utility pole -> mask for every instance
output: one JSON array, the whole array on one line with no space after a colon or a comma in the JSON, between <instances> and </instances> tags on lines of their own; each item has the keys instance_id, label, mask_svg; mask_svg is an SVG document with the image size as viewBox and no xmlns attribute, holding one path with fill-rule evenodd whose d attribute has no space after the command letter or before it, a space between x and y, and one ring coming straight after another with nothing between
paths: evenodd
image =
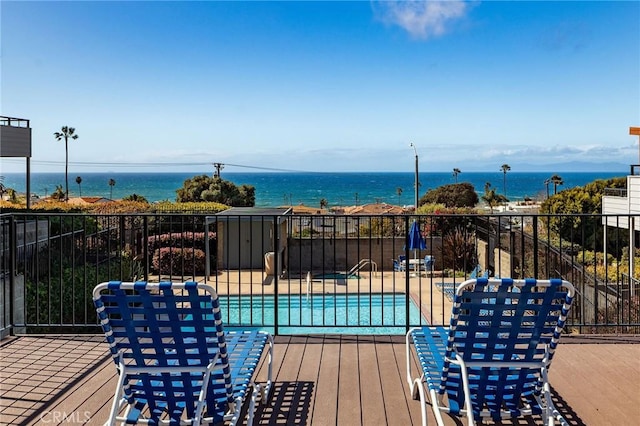
<instances>
[{"instance_id":1,"label":"utility pole","mask_svg":"<svg viewBox=\"0 0 640 426\"><path fill-rule=\"evenodd\" d=\"M220 178L220 173L223 168L224 168L224 164L222 163L213 163L215 170L213 178Z\"/></svg>"},{"instance_id":2,"label":"utility pole","mask_svg":"<svg viewBox=\"0 0 640 426\"><path fill-rule=\"evenodd\" d=\"M410 147L413 147L415 155L415 201L414 208L416 212L418 208L419 196L419 177L418 160L419 162L416 146L412 143L410 143Z\"/></svg>"}]
</instances>

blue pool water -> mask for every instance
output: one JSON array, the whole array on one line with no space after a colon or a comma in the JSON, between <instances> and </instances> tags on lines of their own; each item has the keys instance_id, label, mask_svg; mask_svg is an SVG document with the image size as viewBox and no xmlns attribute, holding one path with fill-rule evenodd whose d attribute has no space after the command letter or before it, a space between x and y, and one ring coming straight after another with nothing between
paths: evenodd
<instances>
[{"instance_id":1,"label":"blue pool water","mask_svg":"<svg viewBox=\"0 0 640 426\"><path fill-rule=\"evenodd\" d=\"M361 278L356 274L349 274L337 272L335 273L330 273L314 275L313 278L316 279L354 279Z\"/></svg>"},{"instance_id":2,"label":"blue pool water","mask_svg":"<svg viewBox=\"0 0 640 426\"><path fill-rule=\"evenodd\" d=\"M403 293L384 293L380 294L323 294L301 295L278 295L278 334L318 334L333 333L356 334L404 334L406 322L406 299ZM220 297L224 323L228 327L256 327L273 332L275 323L274 295L262 296L236 296ZM421 319L418 307L410 299L409 310L410 324L426 323Z\"/></svg>"}]
</instances>

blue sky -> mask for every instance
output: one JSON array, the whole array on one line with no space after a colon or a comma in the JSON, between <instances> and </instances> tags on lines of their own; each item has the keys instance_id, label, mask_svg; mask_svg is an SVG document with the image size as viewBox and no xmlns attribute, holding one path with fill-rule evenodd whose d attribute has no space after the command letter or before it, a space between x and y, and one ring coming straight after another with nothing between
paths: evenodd
<instances>
[{"instance_id":1,"label":"blue sky","mask_svg":"<svg viewBox=\"0 0 640 426\"><path fill-rule=\"evenodd\" d=\"M70 171L212 171L211 162L226 163L225 171L258 171L262 168L307 171L413 171L414 142L423 171L494 171L507 162L513 171L549 168L548 164L574 164L590 170L607 169L609 163L638 164L638 137L628 135L630 126L640 126L640 1L437 2L15 2L1 1L1 115L30 119L33 130L32 172L64 171L64 145L52 136L63 125L75 127L80 139L69 142ZM25 171L24 159L2 159L2 173Z\"/></svg>"}]
</instances>

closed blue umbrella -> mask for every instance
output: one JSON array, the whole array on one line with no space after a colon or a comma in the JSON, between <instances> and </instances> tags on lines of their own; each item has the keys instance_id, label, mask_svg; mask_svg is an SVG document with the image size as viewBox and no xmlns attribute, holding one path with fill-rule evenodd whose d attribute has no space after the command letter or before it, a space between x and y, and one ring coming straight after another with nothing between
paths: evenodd
<instances>
[{"instance_id":1,"label":"closed blue umbrella","mask_svg":"<svg viewBox=\"0 0 640 426\"><path fill-rule=\"evenodd\" d=\"M414 250L414 259L418 260L417 259L417 251L425 249L426 245L425 241L422 236L417 220L414 220L410 228L408 235L408 246L410 250ZM419 270L417 261L415 262L415 268Z\"/></svg>"}]
</instances>

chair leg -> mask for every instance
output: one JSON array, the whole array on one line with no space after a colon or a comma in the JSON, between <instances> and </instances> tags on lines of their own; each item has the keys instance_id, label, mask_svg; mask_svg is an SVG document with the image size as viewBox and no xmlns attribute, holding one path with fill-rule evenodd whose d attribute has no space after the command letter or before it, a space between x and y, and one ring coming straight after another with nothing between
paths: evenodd
<instances>
[{"instance_id":1,"label":"chair leg","mask_svg":"<svg viewBox=\"0 0 640 426\"><path fill-rule=\"evenodd\" d=\"M126 374L124 370L124 366L120 364L120 373L118 378L118 382L116 388L109 418L105 425L115 425L116 423L118 412L122 409L123 393L124 385Z\"/></svg>"},{"instance_id":2,"label":"chair leg","mask_svg":"<svg viewBox=\"0 0 640 426\"><path fill-rule=\"evenodd\" d=\"M253 422L255 410L255 404L258 397L262 392L262 386L254 383L249 405L247 416L247 425L252 426Z\"/></svg>"},{"instance_id":3,"label":"chair leg","mask_svg":"<svg viewBox=\"0 0 640 426\"><path fill-rule=\"evenodd\" d=\"M440 426L444 426L444 421L440 407L440 401L436 391L430 390L429 394L431 399L432 409L433 412L436 419L437 424Z\"/></svg>"},{"instance_id":4,"label":"chair leg","mask_svg":"<svg viewBox=\"0 0 640 426\"><path fill-rule=\"evenodd\" d=\"M418 395L419 397L421 409L421 426L427 426L426 407L426 397L424 389L421 378L418 378L413 381L412 388L412 395L413 399L417 399Z\"/></svg>"}]
</instances>

